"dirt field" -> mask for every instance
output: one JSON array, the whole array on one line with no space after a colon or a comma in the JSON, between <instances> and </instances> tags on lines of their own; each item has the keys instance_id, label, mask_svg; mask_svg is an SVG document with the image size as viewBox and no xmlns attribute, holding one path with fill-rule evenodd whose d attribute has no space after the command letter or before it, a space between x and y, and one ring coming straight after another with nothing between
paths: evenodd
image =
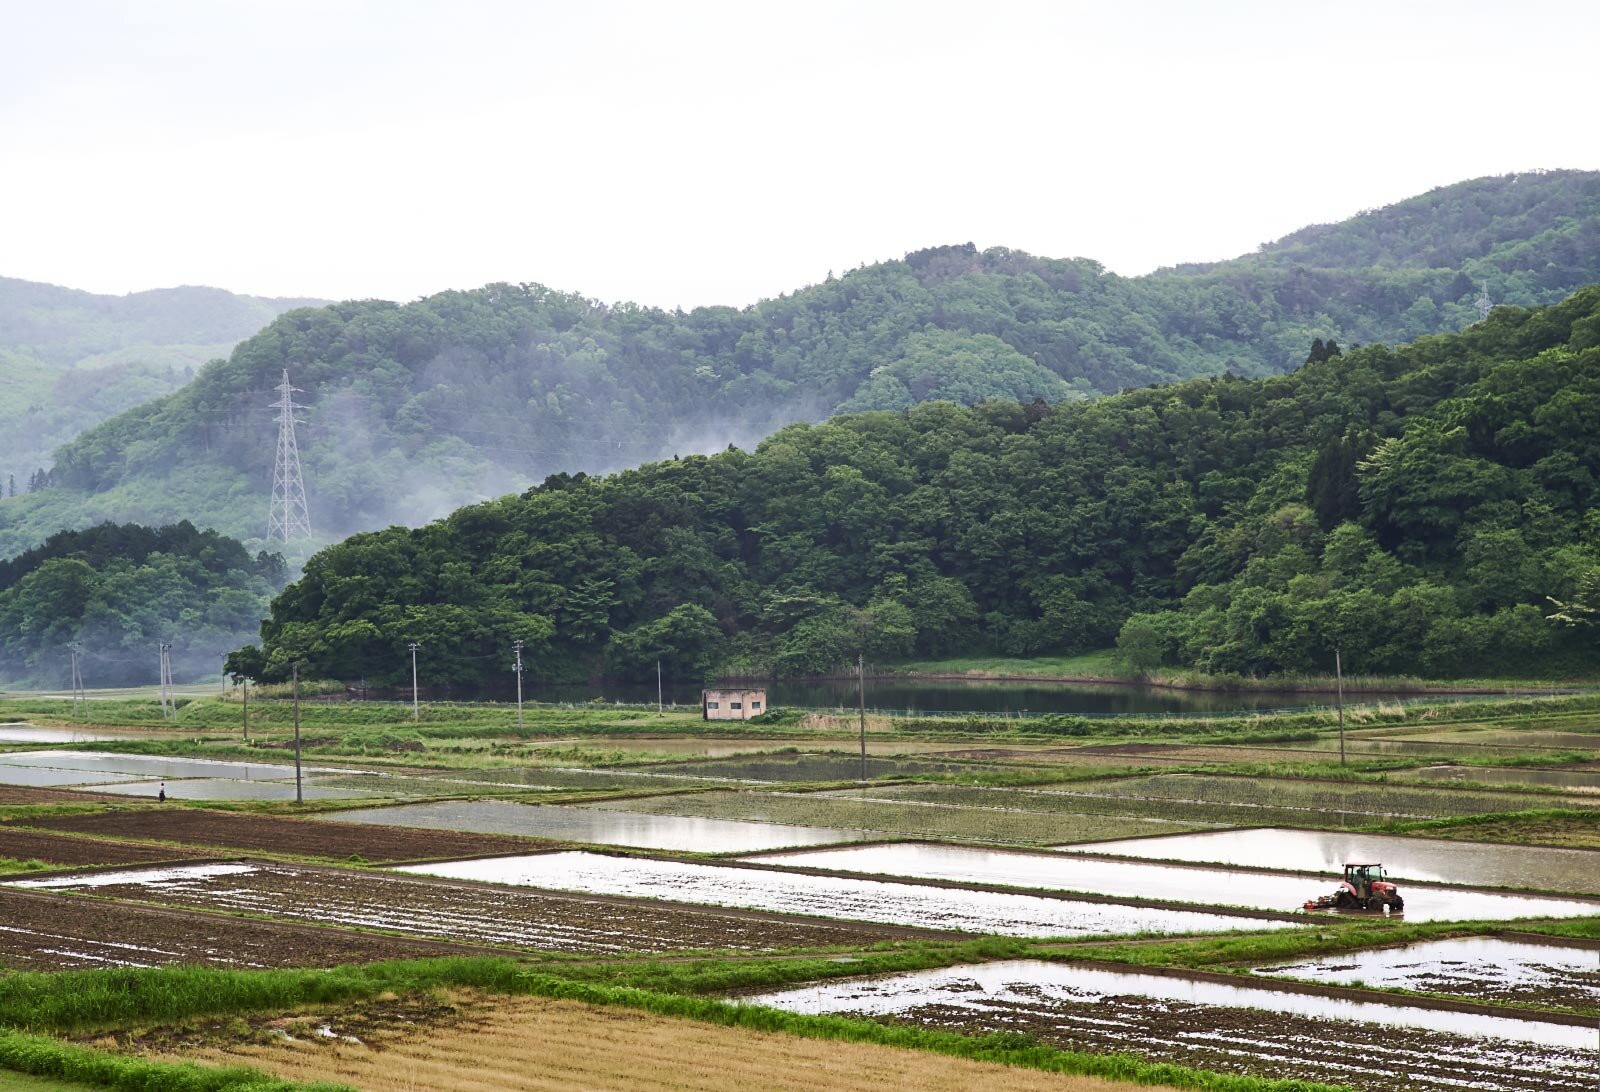
<instances>
[{"instance_id":1,"label":"dirt field","mask_svg":"<svg viewBox=\"0 0 1600 1092\"><path fill-rule=\"evenodd\" d=\"M542 843L521 837L382 826L361 826L306 819L213 811L188 808L123 808L95 814L57 816L15 821L33 827L111 837L149 839L223 849L303 855L342 860L356 854L374 863L529 851ZM182 856L169 850L168 856Z\"/></svg>"},{"instance_id":2,"label":"dirt field","mask_svg":"<svg viewBox=\"0 0 1600 1092\"><path fill-rule=\"evenodd\" d=\"M232 967L323 967L347 963L423 957L454 950L438 945L317 928L288 926L213 915L139 907L96 899L25 892L0 886L0 965L11 969L47 971L110 966L206 965Z\"/></svg>"},{"instance_id":3,"label":"dirt field","mask_svg":"<svg viewBox=\"0 0 1600 1092\"><path fill-rule=\"evenodd\" d=\"M0 856L26 861L37 860L50 865L77 866L149 862L171 860L193 855L169 846L158 846L134 842L92 839L14 829L0 825Z\"/></svg>"},{"instance_id":4,"label":"dirt field","mask_svg":"<svg viewBox=\"0 0 1600 1092\"><path fill-rule=\"evenodd\" d=\"M156 882L109 883L100 875L93 890L102 895L183 906L264 915L294 921L381 929L437 940L554 951L612 953L710 949L761 950L858 946L893 938L941 936L930 931L859 923L827 923L782 915L726 909L707 909L594 896L549 894L492 885L481 886L418 877L254 862L211 875L195 870Z\"/></svg>"},{"instance_id":5,"label":"dirt field","mask_svg":"<svg viewBox=\"0 0 1600 1092\"><path fill-rule=\"evenodd\" d=\"M337 1019L323 1021L335 1038L315 1032L291 1042L191 1049L175 1057L228 1065L249 1064L293 1080L342 1082L370 1092L411 1092L422 1089L480 1092L552 1092L615 1088L647 1090L831 1090L865 1092L910 1088L959 1092L975 1088L1001 1088L1023 1092L1132 1092L1135 1086L1090 1078L1076 1078L873 1045L814 1040L676 1020L634 1011L535 998L515 998L463 1006L454 1016L408 1032L347 1026ZM355 1031L359 1045L337 1038Z\"/></svg>"},{"instance_id":6,"label":"dirt field","mask_svg":"<svg viewBox=\"0 0 1600 1092\"><path fill-rule=\"evenodd\" d=\"M79 791L49 788L7 785L0 785L0 806L30 805L68 803L92 804L96 803L125 802L127 798L89 791Z\"/></svg>"}]
</instances>

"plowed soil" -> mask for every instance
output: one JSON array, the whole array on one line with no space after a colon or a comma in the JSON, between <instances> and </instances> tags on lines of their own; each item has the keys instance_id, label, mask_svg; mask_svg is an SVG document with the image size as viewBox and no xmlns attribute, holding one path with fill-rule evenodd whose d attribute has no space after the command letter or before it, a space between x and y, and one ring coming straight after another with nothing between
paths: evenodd
<instances>
[{"instance_id":1,"label":"plowed soil","mask_svg":"<svg viewBox=\"0 0 1600 1092\"><path fill-rule=\"evenodd\" d=\"M94 890L101 895L182 906L271 916L278 919L386 930L427 938L479 945L502 945L541 950L605 953L656 952L691 949L770 950L784 948L852 947L893 938L941 936L930 931L851 922L834 923L790 916L719 908L705 909L624 899L547 893L489 885L460 884L413 876L259 863L249 867L215 874L192 870L149 882L108 882L115 878L98 874Z\"/></svg>"},{"instance_id":2,"label":"plowed soil","mask_svg":"<svg viewBox=\"0 0 1600 1092\"><path fill-rule=\"evenodd\" d=\"M17 820L33 827L122 838L140 838L223 849L301 855L341 860L356 854L372 863L527 852L543 843L522 837L400 827L355 825L287 817L224 812L185 808L123 808L101 813Z\"/></svg>"},{"instance_id":3,"label":"plowed soil","mask_svg":"<svg viewBox=\"0 0 1600 1092\"><path fill-rule=\"evenodd\" d=\"M31 805L65 803L96 803L125 802L127 798L96 792L10 785L0 785L0 806Z\"/></svg>"},{"instance_id":4,"label":"plowed soil","mask_svg":"<svg viewBox=\"0 0 1600 1092\"><path fill-rule=\"evenodd\" d=\"M315 967L461 953L460 948L323 928L290 926L215 915L141 907L98 899L28 892L0 886L0 967L45 971L114 966L204 965L230 967Z\"/></svg>"},{"instance_id":5,"label":"plowed soil","mask_svg":"<svg viewBox=\"0 0 1600 1092\"><path fill-rule=\"evenodd\" d=\"M77 866L103 864L117 864L172 860L195 855L172 847L117 840L103 840L37 832L0 826L0 856L21 860L37 860L50 865Z\"/></svg>"},{"instance_id":6,"label":"plowed soil","mask_svg":"<svg viewBox=\"0 0 1600 1092\"><path fill-rule=\"evenodd\" d=\"M876 1045L818 1040L679 1020L636 1011L537 998L510 998L464 1006L456 1015L400 1030L375 1028L370 1022L325 1017L287 1041L200 1047L168 1058L228 1065L249 1064L291 1080L337 1082L372 1092L413 1092L418 1089L526 1092L575 1092L602 1089L807 1092L818 1089L863 1092L903 1089L957 1092L973 1089L1005 1089L1020 1092L1131 1092L1136 1086L1094 1078L1067 1076Z\"/></svg>"}]
</instances>

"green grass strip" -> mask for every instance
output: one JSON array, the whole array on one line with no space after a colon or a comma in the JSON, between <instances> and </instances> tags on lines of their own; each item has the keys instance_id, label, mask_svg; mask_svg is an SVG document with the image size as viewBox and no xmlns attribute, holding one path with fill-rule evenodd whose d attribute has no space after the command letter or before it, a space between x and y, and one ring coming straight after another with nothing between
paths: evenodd
<instances>
[{"instance_id":1,"label":"green grass strip","mask_svg":"<svg viewBox=\"0 0 1600 1092\"><path fill-rule=\"evenodd\" d=\"M0 1067L29 1075L55 1078L89 1086L137 1092L354 1092L346 1086L324 1083L308 1084L281 1080L261 1071L246 1067L208 1067L187 1063L162 1062L118 1055L63 1042L47 1036L0 1030Z\"/></svg>"},{"instance_id":2,"label":"green grass strip","mask_svg":"<svg viewBox=\"0 0 1600 1092\"><path fill-rule=\"evenodd\" d=\"M837 1016L802 1015L771 1008L622 987L586 983L531 972L522 976L523 991L554 999L633 1008L664 1016L692 1019L713 1024L827 1040L877 1044L1056 1073L1098 1077L1140 1084L1202 1089L1212 1092L1351 1092L1347 1087L1308 1081L1250 1077L1196 1069L1176 1064L1147 1062L1128 1055L1084 1053L1042 1044L1022 1033L1006 1032L972 1035Z\"/></svg>"}]
</instances>

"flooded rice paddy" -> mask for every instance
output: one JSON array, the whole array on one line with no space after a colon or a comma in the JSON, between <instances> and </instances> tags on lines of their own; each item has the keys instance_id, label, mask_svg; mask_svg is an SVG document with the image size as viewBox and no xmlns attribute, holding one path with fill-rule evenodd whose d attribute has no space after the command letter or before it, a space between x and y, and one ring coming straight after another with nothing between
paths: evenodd
<instances>
[{"instance_id":1,"label":"flooded rice paddy","mask_svg":"<svg viewBox=\"0 0 1600 1092\"><path fill-rule=\"evenodd\" d=\"M1492 767L1440 765L1409 771L1400 776L1431 781L1450 782L1469 782L1483 784L1512 784L1579 793L1600 793L1600 770L1571 770L1540 768Z\"/></svg>"},{"instance_id":2,"label":"flooded rice paddy","mask_svg":"<svg viewBox=\"0 0 1600 1092\"><path fill-rule=\"evenodd\" d=\"M109 733L99 729L49 728L19 723L0 723L0 744L83 743L107 741L129 737L129 733Z\"/></svg>"},{"instance_id":3,"label":"flooded rice paddy","mask_svg":"<svg viewBox=\"0 0 1600 1092\"><path fill-rule=\"evenodd\" d=\"M168 798L182 800L294 800L293 765L145 755L48 750L0 754L0 784L31 786L91 787L98 792L129 796L157 798L164 788ZM339 775L341 770L307 766L303 795L310 799L337 799L363 795L359 790L314 784L317 775Z\"/></svg>"},{"instance_id":4,"label":"flooded rice paddy","mask_svg":"<svg viewBox=\"0 0 1600 1092\"><path fill-rule=\"evenodd\" d=\"M875 880L811 876L766 870L651 859L618 857L582 852L560 853L405 866L399 870L452 878L607 895L639 897L928 928L1028 937L1102 934L1215 932L1241 928L1293 928L1292 923L1195 912L1091 903L1029 895L939 888Z\"/></svg>"},{"instance_id":5,"label":"flooded rice paddy","mask_svg":"<svg viewBox=\"0 0 1600 1092\"><path fill-rule=\"evenodd\" d=\"M523 891L434 882L391 874L329 872L283 865L228 863L141 869L20 881L0 886L0 898L7 887L80 892L334 926L384 930L429 939L573 952L655 952L703 948L753 950L869 944L882 939L881 932L846 924L789 921L777 918L573 898Z\"/></svg>"},{"instance_id":6,"label":"flooded rice paddy","mask_svg":"<svg viewBox=\"0 0 1600 1092\"><path fill-rule=\"evenodd\" d=\"M1194 833L1063 846L1061 853L1081 852L1140 858L1334 873L1347 861L1375 861L1383 863L1392 876L1405 879L1494 887L1513 887L1573 893L1600 893L1600 851L1518 846L1369 834L1265 828Z\"/></svg>"},{"instance_id":7,"label":"flooded rice paddy","mask_svg":"<svg viewBox=\"0 0 1600 1092\"><path fill-rule=\"evenodd\" d=\"M1037 854L924 844L852 846L762 857L765 862L844 871L1090 893L1118 897L1212 904L1263 910L1297 911L1305 900L1336 890L1339 880L1332 872L1324 881L1301 877L1046 854ZM1412 887L1403 889L1406 921L1471 920L1506 920L1525 917L1568 917L1600 914L1600 903L1484 892Z\"/></svg>"},{"instance_id":8,"label":"flooded rice paddy","mask_svg":"<svg viewBox=\"0 0 1600 1092\"><path fill-rule=\"evenodd\" d=\"M1093 815L1090 808L1065 808L1061 814L984 804L969 804L945 795L928 802L886 794L895 786L885 786L862 795L854 792L748 792L714 791L589 804L584 806L654 814L671 814L845 828L905 837L950 838L964 841L1022 845L1043 845L1205 829L1208 824L1127 814L1127 806L1105 807ZM954 794L961 786L944 786Z\"/></svg>"},{"instance_id":9,"label":"flooded rice paddy","mask_svg":"<svg viewBox=\"0 0 1600 1092\"><path fill-rule=\"evenodd\" d=\"M801 1013L849 1014L970 1032L1022 1031L1068 1049L1133 1053L1145 1058L1231 1072L1337 1082L1360 1089L1389 1092L1398 1087L1441 1092L1466 1087L1523 1092L1592 1092L1595 1069L1595 1030L1589 1027L1330 998L1153 974L1119 972L1038 961L1009 961L830 983L743 998L749 1002Z\"/></svg>"},{"instance_id":10,"label":"flooded rice paddy","mask_svg":"<svg viewBox=\"0 0 1600 1092\"><path fill-rule=\"evenodd\" d=\"M885 758L869 756L864 764L859 756L839 753L769 756L751 756L712 761L675 763L670 767L658 767L678 774L717 779L766 782L815 782L850 781L862 778L872 779L929 773L942 774L967 771L969 767L950 763L916 759Z\"/></svg>"},{"instance_id":11,"label":"flooded rice paddy","mask_svg":"<svg viewBox=\"0 0 1600 1092\"><path fill-rule=\"evenodd\" d=\"M338 812L326 817L337 822L376 824L494 834L513 834L587 843L695 852L754 852L766 849L844 842L868 837L863 832L847 829L673 816L484 800L480 801L440 802Z\"/></svg>"},{"instance_id":12,"label":"flooded rice paddy","mask_svg":"<svg viewBox=\"0 0 1600 1092\"><path fill-rule=\"evenodd\" d=\"M1407 990L1452 995L1490 1003L1505 1002L1592 1009L1600 1007L1600 949L1547 943L1528 943L1496 938L1458 938L1425 942L1398 947L1340 953L1292 963L1257 968L1257 974L1337 985Z\"/></svg>"}]
</instances>

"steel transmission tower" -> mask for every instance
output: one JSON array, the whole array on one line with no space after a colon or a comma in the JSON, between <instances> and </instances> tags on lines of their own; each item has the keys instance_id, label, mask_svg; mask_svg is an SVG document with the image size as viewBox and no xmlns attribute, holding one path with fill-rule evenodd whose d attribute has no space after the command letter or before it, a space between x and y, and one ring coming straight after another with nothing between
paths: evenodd
<instances>
[{"instance_id":1,"label":"steel transmission tower","mask_svg":"<svg viewBox=\"0 0 1600 1092\"><path fill-rule=\"evenodd\" d=\"M294 410L306 408L293 402L292 394L301 392L290 385L288 374L284 369L281 384L276 388L280 397L271 407L278 410L279 427L267 537L287 543L296 538L310 539L311 531L294 427L296 422Z\"/></svg>"}]
</instances>

